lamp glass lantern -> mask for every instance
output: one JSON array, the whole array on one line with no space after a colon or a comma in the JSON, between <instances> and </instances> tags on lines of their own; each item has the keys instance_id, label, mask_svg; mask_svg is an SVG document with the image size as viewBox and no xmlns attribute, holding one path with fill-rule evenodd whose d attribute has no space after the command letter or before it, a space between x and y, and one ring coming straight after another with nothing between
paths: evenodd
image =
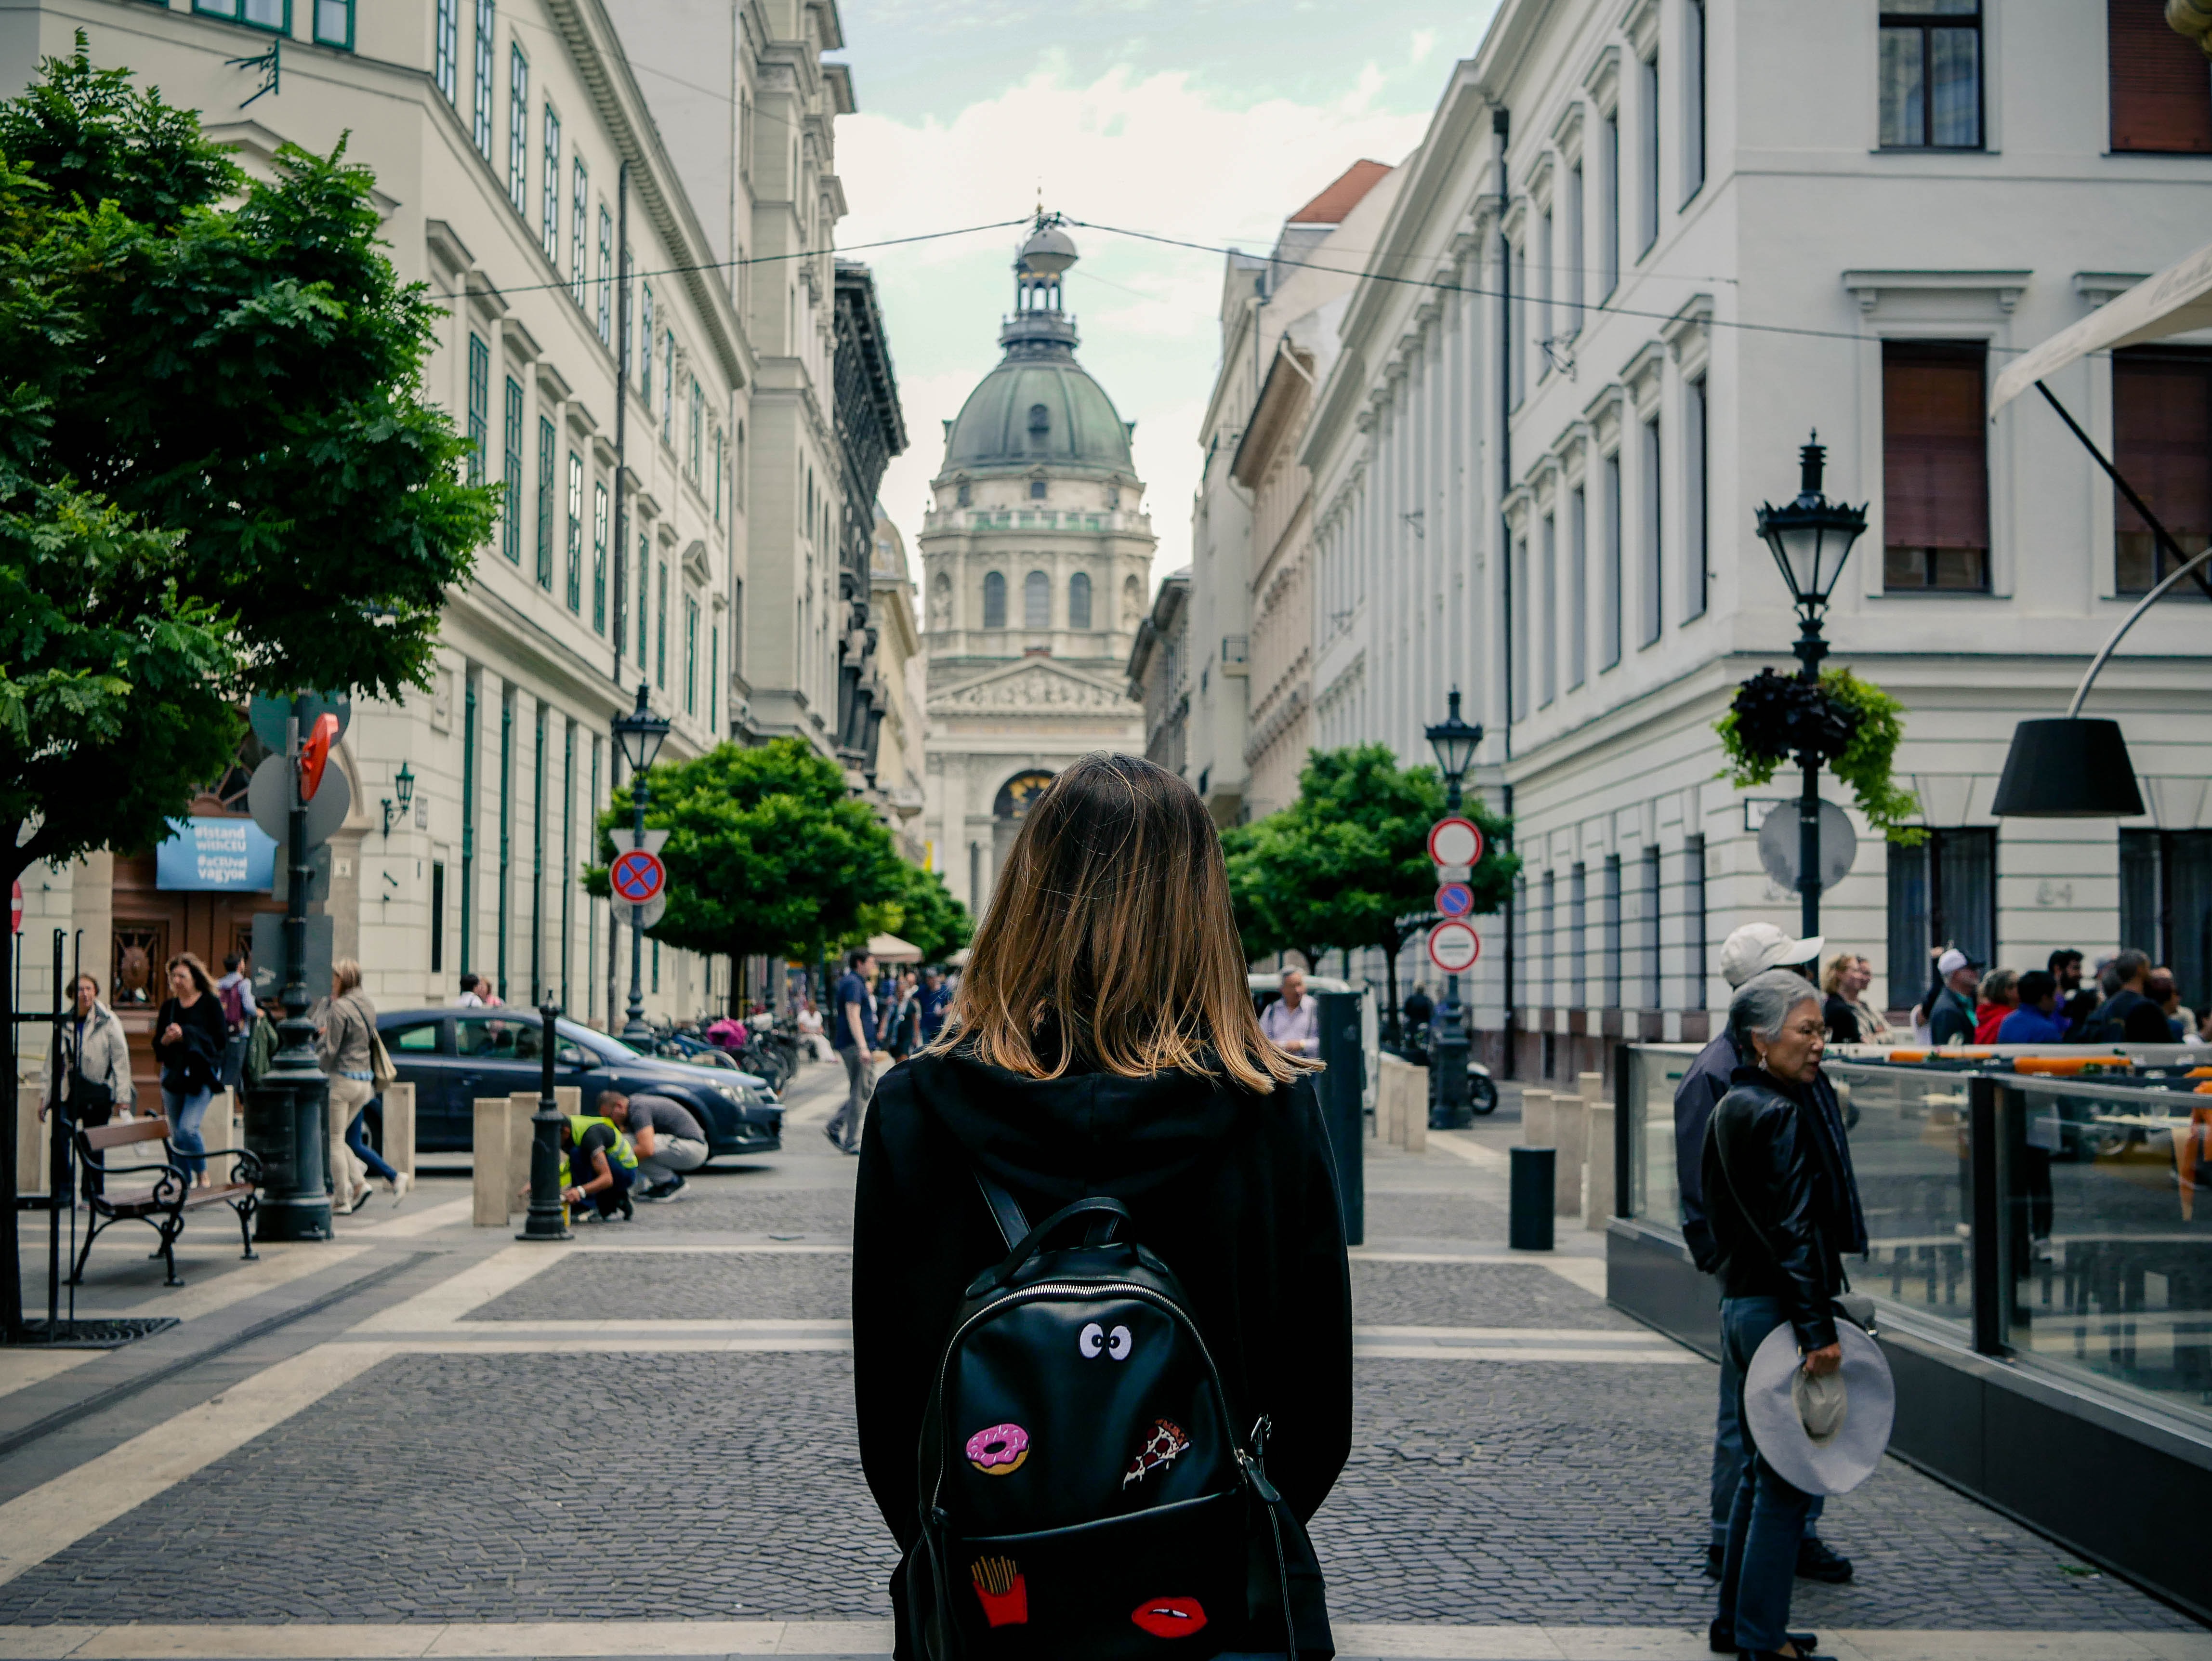
<instances>
[{"instance_id":1,"label":"lamp glass lantern","mask_svg":"<svg viewBox=\"0 0 2212 1661\"><path fill-rule=\"evenodd\" d=\"M1814 435L1801 450L1801 492L1796 499L1782 507L1763 504L1756 514L1758 533L1766 542L1798 610L1810 616L1825 608L1854 544L1865 529L1867 509L1830 502L1822 491L1825 452Z\"/></svg>"},{"instance_id":2,"label":"lamp glass lantern","mask_svg":"<svg viewBox=\"0 0 2212 1661\"><path fill-rule=\"evenodd\" d=\"M404 761L394 778L395 800L403 815L411 806L416 776Z\"/></svg>"},{"instance_id":3,"label":"lamp glass lantern","mask_svg":"<svg viewBox=\"0 0 2212 1661\"><path fill-rule=\"evenodd\" d=\"M1441 773L1448 785L1456 788L1471 767L1485 732L1481 725L1466 723L1461 717L1461 694L1455 687L1449 695L1449 711L1446 721L1425 727L1425 734L1434 752Z\"/></svg>"},{"instance_id":4,"label":"lamp glass lantern","mask_svg":"<svg viewBox=\"0 0 2212 1661\"><path fill-rule=\"evenodd\" d=\"M613 721L611 726L626 764L634 774L647 770L654 763L672 725L666 718L653 715L647 707L648 684L641 682L638 687L635 710Z\"/></svg>"}]
</instances>

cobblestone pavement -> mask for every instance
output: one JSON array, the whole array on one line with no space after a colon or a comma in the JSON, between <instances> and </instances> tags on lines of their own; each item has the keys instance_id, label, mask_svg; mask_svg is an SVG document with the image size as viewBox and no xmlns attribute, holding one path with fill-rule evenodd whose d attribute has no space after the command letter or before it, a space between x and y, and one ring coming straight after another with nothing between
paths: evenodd
<instances>
[{"instance_id":1,"label":"cobblestone pavement","mask_svg":"<svg viewBox=\"0 0 2212 1661\"><path fill-rule=\"evenodd\" d=\"M857 1469L848 1356L840 1353L471 1354L392 1357L0 1589L0 1621L364 1621L883 1618L892 1549ZM1712 1602L1701 1571L1714 1371L1709 1366L1362 1359L1351 1463L1313 1528L1339 1617L1353 1621L1702 1627ZM1824 1532L1860 1565L1854 1586L1798 1585L1798 1622L1821 1628L2192 1629L2189 1621L2119 1582L2084 1573L2056 1548L1893 1460L1862 1490L1831 1503ZM469 1314L467 1332L497 1339L502 1323L527 1319L845 1318L847 1256L678 1250L576 1253ZM1638 1329L1596 1296L1539 1263L1358 1262L1354 1314L1361 1324ZM850 1161L799 1152L692 1183L693 1197L585 1239L674 1246L703 1234L843 1233L850 1218ZM1473 1255L1502 1250L1502 1174L1434 1150L1423 1159L1375 1155L1368 1195L1370 1241L1420 1240Z\"/></svg>"}]
</instances>

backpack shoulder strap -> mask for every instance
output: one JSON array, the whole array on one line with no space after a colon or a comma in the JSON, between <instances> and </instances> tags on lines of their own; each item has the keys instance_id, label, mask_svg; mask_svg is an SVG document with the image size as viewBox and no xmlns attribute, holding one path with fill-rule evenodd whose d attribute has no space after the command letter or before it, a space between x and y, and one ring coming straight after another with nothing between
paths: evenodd
<instances>
[{"instance_id":1,"label":"backpack shoulder strap","mask_svg":"<svg viewBox=\"0 0 2212 1661\"><path fill-rule=\"evenodd\" d=\"M989 1178L979 1169L973 1172L979 1190L1007 1248L1010 1251L1022 1242L1030 1232L1030 1225L1020 1206L1010 1192Z\"/></svg>"}]
</instances>

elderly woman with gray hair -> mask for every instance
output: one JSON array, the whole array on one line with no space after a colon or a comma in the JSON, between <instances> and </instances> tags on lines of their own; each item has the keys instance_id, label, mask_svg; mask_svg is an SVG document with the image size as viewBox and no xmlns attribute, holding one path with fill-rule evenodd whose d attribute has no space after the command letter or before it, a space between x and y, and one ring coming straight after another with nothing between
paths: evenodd
<instances>
[{"instance_id":1,"label":"elderly woman with gray hair","mask_svg":"<svg viewBox=\"0 0 2212 1661\"><path fill-rule=\"evenodd\" d=\"M1738 1067L1709 1124L1703 1153L1704 1193L1719 1260L1724 1364L1741 1373L1763 1341L1781 1324L1791 1326L1808 1373L1825 1375L1840 1365L1835 1299L1848 1287L1842 1254L1867 1251L1866 1231L1844 1128L1830 1092L1820 1086L1826 1029L1820 991L1796 973L1775 970L1757 975L1737 989L1729 1007L1729 1028L1756 1063ZM1729 1518L1712 1650L1783 1660L1810 1654L1814 1636L1785 1630L1796 1557L1810 1496L1784 1480L1751 1445Z\"/></svg>"}]
</instances>

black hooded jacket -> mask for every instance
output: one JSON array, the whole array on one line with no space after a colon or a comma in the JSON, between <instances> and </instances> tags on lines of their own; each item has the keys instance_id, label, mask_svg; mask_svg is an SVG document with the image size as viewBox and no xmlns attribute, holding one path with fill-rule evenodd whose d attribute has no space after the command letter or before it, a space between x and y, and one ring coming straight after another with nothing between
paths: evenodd
<instances>
[{"instance_id":1,"label":"black hooded jacket","mask_svg":"<svg viewBox=\"0 0 2212 1661\"><path fill-rule=\"evenodd\" d=\"M1267 1415L1267 1471L1302 1521L1318 1510L1348 1456L1351 1438L1352 1342L1347 1259L1330 1154L1312 1082L1306 1077L1264 1098L1196 1075L1171 1072L1139 1080L1085 1071L1050 1080L1028 1080L965 1057L923 1055L893 1068L877 1087L866 1123L858 1178L853 1283L856 1412L864 1475L902 1552L917 1540L917 1451L933 1371L965 1286L1006 1250L972 1177L978 1167L1013 1193L1033 1223L1075 1198L1108 1194L1129 1206L1135 1237L1173 1269L1220 1368L1230 1404L1243 1427ZM916 1653L907 1628L902 1567L891 1583L902 1659Z\"/></svg>"}]
</instances>

